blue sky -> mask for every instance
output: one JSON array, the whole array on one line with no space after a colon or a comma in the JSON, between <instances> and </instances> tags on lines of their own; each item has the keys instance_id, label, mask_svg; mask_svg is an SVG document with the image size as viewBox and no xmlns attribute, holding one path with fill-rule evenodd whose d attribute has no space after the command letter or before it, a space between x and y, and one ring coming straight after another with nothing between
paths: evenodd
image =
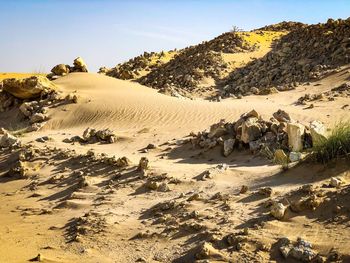
<instances>
[{"instance_id":1,"label":"blue sky","mask_svg":"<svg viewBox=\"0 0 350 263\"><path fill-rule=\"evenodd\" d=\"M92 71L97 71L100 66L113 66L145 51L156 51L180 48L207 40L231 29L234 24L243 29L247 30L286 20L314 23L325 22L329 17L336 18L347 18L350 14L350 0L331 0L327 1L317 0L211 0L174 0L170 1L150 0L131 0L127 1L95 0L18 0L4 1L0 0L0 72L19 72L48 71L55 65L59 63L71 64L73 59L78 56L82 56Z\"/></svg>"}]
</instances>

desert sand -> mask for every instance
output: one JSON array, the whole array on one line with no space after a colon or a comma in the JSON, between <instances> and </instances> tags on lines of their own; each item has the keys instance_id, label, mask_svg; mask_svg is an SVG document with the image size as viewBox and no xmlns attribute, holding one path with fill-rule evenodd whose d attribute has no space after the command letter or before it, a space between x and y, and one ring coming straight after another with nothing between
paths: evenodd
<instances>
[{"instance_id":1,"label":"desert sand","mask_svg":"<svg viewBox=\"0 0 350 263\"><path fill-rule=\"evenodd\" d=\"M262 96L249 96L242 99L228 99L218 103L200 99L175 98L161 94L154 90L131 81L117 79L93 73L72 73L54 81L61 92L78 94L78 103L49 108L49 121L40 131L22 134L20 138L25 145L32 145L38 156L26 164L30 175L22 179L0 176L0 262L26 262L40 254L42 262L193 262L201 241L215 241L233 233L244 232L245 244L241 249L223 248L218 252L209 253L210 262L222 261L245 262L282 262L282 256L274 247L278 238L285 237L294 240L301 237L312 243L314 249L325 255L334 247L343 255L343 262L350 262L350 229L348 213L337 218L333 208L337 205L349 208L350 199L335 199L343 193L335 188L325 188L324 193L328 198L316 211L288 212L283 220L273 218L263 204L270 198L256 193L263 187L272 187L273 196L292 198L301 186L308 184L320 187L332 177L341 177L347 185L350 180L349 165L343 161L332 167L325 167L319 164L303 163L285 171L261 156L254 156L248 151L236 151L227 157L223 157L219 148L207 152L193 148L189 143L183 143L191 132L198 132L223 119L230 121L236 120L243 113L254 109L267 119L280 108L305 125L313 120L320 120L331 128L338 122L349 117L349 107L342 109L344 105L349 103L349 98L338 98L334 101L316 101L313 108L294 104L304 93L318 93L338 86L350 76L348 67L343 67L339 72L309 85L300 85L295 90ZM66 143L63 139L82 134L87 127L98 129L109 128L117 134L117 142L112 144L96 143L92 144ZM147 186L147 179L136 168L141 157L147 157L149 161L148 175L168 184L165 191L152 190L152 186ZM119 157L125 156L132 162L128 168L118 168L85 155L90 149L93 153ZM0 156L0 174L5 174L15 159L10 151L3 151ZM1 112L0 125L9 130L18 120L16 115L9 116ZM213 175L206 180L200 175L207 170ZM43 143L35 140L43 136L50 138ZM143 151L148 144L154 144L156 148ZM240 193L242 186L248 186L248 191ZM226 164L228 169L216 168L221 164ZM174 206L170 211L163 205ZM86 176L82 186L81 175Z\"/></svg>"}]
</instances>

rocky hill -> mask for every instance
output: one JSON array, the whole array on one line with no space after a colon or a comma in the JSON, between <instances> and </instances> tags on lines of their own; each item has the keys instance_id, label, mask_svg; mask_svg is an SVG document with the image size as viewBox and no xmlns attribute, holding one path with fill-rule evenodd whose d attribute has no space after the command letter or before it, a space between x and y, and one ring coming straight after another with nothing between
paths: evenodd
<instances>
[{"instance_id":1,"label":"rocky hill","mask_svg":"<svg viewBox=\"0 0 350 263\"><path fill-rule=\"evenodd\" d=\"M260 31L258 30L267 31L291 31L306 27L308 25L303 23L291 21L283 21L281 22L276 24L268 25L265 26L257 29L254 31Z\"/></svg>"},{"instance_id":2,"label":"rocky hill","mask_svg":"<svg viewBox=\"0 0 350 263\"><path fill-rule=\"evenodd\" d=\"M216 91L216 82L225 78L236 68L241 67L256 58L260 58L270 50L273 41L279 38L287 32L270 31L240 32L233 30L234 31L224 33L217 37L209 41L205 41L197 45L191 46L183 49L157 53L156 52L146 53L119 64L113 68L101 67L99 73L120 79L129 80L135 80L147 86L160 90L161 92L176 96L180 94L189 97L198 96L203 97Z\"/></svg>"},{"instance_id":3,"label":"rocky hill","mask_svg":"<svg viewBox=\"0 0 350 263\"><path fill-rule=\"evenodd\" d=\"M273 88L280 90L287 90L292 89L300 83L319 79L330 73L335 71L338 67L350 62L349 58L350 52L350 19L344 20L334 20L330 19L324 24L319 24L307 26L302 26L284 36L277 42L272 50L263 57L247 64L247 65L232 72L225 82L225 89L235 94L249 95L251 93L257 93L262 90Z\"/></svg>"},{"instance_id":4,"label":"rocky hill","mask_svg":"<svg viewBox=\"0 0 350 263\"><path fill-rule=\"evenodd\" d=\"M254 53L261 49L261 45L265 46L265 42L271 43L274 38L279 36L279 34L267 33L266 35L247 32L227 32L209 41L204 42L198 45L192 46L184 49L169 62L153 70L147 75L143 77L139 80L140 83L153 88L159 89L164 92L168 90L174 90L183 95L193 95L198 89L200 94L214 87L216 82L226 76L236 67L249 61L255 56L260 56ZM243 55L240 57L233 57L237 54Z\"/></svg>"},{"instance_id":5,"label":"rocky hill","mask_svg":"<svg viewBox=\"0 0 350 263\"><path fill-rule=\"evenodd\" d=\"M133 58L124 63L120 63L115 67L111 68L101 67L99 73L109 76L124 80L131 79L137 79L143 76L148 74L153 68L157 68L166 63L174 57L178 53L177 49L165 52L144 52L143 54Z\"/></svg>"}]
</instances>

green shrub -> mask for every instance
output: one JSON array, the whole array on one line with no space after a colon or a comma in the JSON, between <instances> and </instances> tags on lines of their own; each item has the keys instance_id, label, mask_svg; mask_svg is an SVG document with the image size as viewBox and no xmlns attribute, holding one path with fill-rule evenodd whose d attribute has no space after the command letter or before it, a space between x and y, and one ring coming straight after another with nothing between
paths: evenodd
<instances>
[{"instance_id":1,"label":"green shrub","mask_svg":"<svg viewBox=\"0 0 350 263\"><path fill-rule=\"evenodd\" d=\"M326 163L335 159L343 157L350 157L350 121L347 122L342 122L335 126L328 138L323 139L318 141L313 147L313 154L317 162Z\"/></svg>"}]
</instances>

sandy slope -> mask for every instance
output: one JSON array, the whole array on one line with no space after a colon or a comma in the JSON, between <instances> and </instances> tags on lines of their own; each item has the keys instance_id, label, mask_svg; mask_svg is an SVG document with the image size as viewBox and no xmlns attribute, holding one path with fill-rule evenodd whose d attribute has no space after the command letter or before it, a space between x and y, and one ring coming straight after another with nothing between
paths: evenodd
<instances>
[{"instance_id":1,"label":"sandy slope","mask_svg":"<svg viewBox=\"0 0 350 263\"><path fill-rule=\"evenodd\" d=\"M300 235L312 242L318 250L326 253L335 243L343 254L350 247L349 230L346 224L325 226L324 222L315 219L315 214L290 215L286 221L282 222L266 217L261 209L262 200L250 194L261 186L270 186L281 196L306 183L322 184L330 176L342 175L349 182L348 166L341 164L332 170L313 165L302 166L281 175L279 167L271 165L263 158L255 157L246 152L236 152L227 158L222 157L219 149L210 153L201 153L187 145L166 144L145 154L139 151L150 143L160 145L172 139L181 139L192 131L201 131L220 119L235 120L243 113L254 108L266 118L279 109L289 112L293 118L304 123L317 119L331 126L338 121L349 117L349 108L341 109L344 104L349 104L349 99L339 98L330 102L314 102L315 107L311 109L294 105L295 101L306 92L315 93L335 87L349 77L349 73L345 70L309 86L302 86L293 91L266 96L252 96L238 100L225 100L219 103L200 100L178 99L160 94L153 90L135 83L115 79L95 74L74 73L54 81L64 93L76 92L79 98L78 104L71 104L49 110L50 120L41 132L26 134L22 138L25 143L31 142L44 151L46 157L32 162L38 167L30 179L14 180L0 178L0 203L7 205L0 206L0 262L24 262L40 252L52 262L132 262L143 256L148 262L191 262L191 250L204 237L194 231L183 230L163 236L166 225L155 220L151 207L162 201L178 199L181 192L186 198L194 192L200 192L204 200L192 201L186 211L190 213L195 210L204 215L199 221L209 230L219 226L220 232L225 233L253 225L257 222L266 221L264 226L252 231L252 236L262 239L267 244L272 244L278 237L285 236L295 238ZM96 152L128 157L136 165L141 156L147 156L151 164L151 172L157 175L163 174L181 180L179 184L171 185L171 191L163 193L146 191L142 186L146 180L139 177L133 166L129 169L119 171L105 164L99 164L83 159L56 158L53 147L74 150L78 153L84 153L91 148ZM83 145L62 143L63 139L82 133L86 127L113 129L120 138L116 144L97 144ZM87 223L89 228L100 230L98 222L105 220L103 231L86 234L80 242L69 242L70 226L75 224L75 218L81 216L90 211L92 223ZM211 181L198 180L198 174L221 163L227 163L231 168L217 174ZM94 180L91 187L77 189L73 187L77 182L72 175L75 171L82 171ZM262 251L255 255L257 261L280 260L279 256ZM216 203L208 200L217 192L231 196L226 203ZM8 154L0 157L0 174L4 173L9 164ZM149 231L158 235L138 240L131 239L136 233ZM245 195L236 195L242 185L248 185L252 192ZM48 185L47 180L56 174L66 179ZM53 139L44 144L33 141L44 134ZM182 215L175 211L173 218L179 221ZM239 254L231 253L241 263Z\"/></svg>"},{"instance_id":2,"label":"sandy slope","mask_svg":"<svg viewBox=\"0 0 350 263\"><path fill-rule=\"evenodd\" d=\"M254 108L264 116L269 117L277 108L282 108L299 120L307 122L313 119L319 119L327 123L331 123L337 120L326 115L334 115L340 119L346 116L346 112L339 111L341 104L344 100L340 99L334 102L321 103L311 110L304 110L300 107L295 107L292 102L305 93L321 92L335 87L348 77L343 72L322 81L320 87L318 81L309 86L302 86L294 91L265 96L250 96L240 100L225 100L220 103L216 103L200 100L179 99L160 94L153 90L138 84L111 78L96 74L73 73L54 82L66 92L77 92L81 99L81 104L66 107L66 111L59 110L53 113L48 129L63 129L89 125L93 125L97 127L128 128L160 127L166 131L175 131L181 128L184 133L192 129L208 127L208 123L212 123L223 118L234 120L243 112Z\"/></svg>"}]
</instances>

